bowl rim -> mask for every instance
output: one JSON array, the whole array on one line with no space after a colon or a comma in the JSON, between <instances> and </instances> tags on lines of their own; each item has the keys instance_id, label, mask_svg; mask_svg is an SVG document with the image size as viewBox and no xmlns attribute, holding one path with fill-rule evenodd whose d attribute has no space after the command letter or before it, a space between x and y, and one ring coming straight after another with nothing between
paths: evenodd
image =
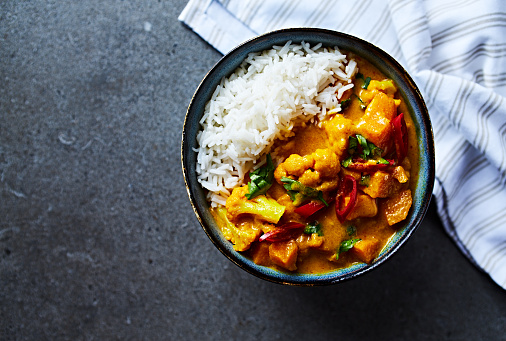
<instances>
[{"instance_id":1,"label":"bowl rim","mask_svg":"<svg viewBox=\"0 0 506 341\"><path fill-rule=\"evenodd\" d=\"M435 177L435 157L433 132L429 114L425 102L419 89L404 67L385 51L369 42L358 37L341 32L327 29L299 27L297 28L287 28L270 31L247 40L238 45L220 58L201 80L193 95L186 111L181 139L181 162L185 185L192 208L201 226L208 237L217 249L231 261L242 269L255 276L274 283L299 286L315 286L333 284L351 279L375 269L396 253L419 227L428 209L431 200ZM260 266L237 258L238 252L224 246L222 240L218 238L209 230L214 228L207 225L204 219L204 210L209 210L209 207L201 208L196 203L196 195L191 189L189 169L186 165L189 153L195 153L189 146L187 131L190 121L190 115L195 104L195 100L213 73L251 44L265 40L281 37L287 34L305 34L328 35L338 40L347 40L366 47L379 55L379 60L386 61L410 88L413 99L421 114L421 121L417 122L426 134L423 140L426 144L426 153L428 157L425 181L425 190L421 199L421 204L410 224L406 226L407 230L393 246L389 248L387 252L379 256L370 264L360 263L356 266L311 276L303 274L283 272ZM273 41L269 47L254 50L247 53L265 50L279 43ZM304 41L304 39L280 39L285 43L290 40ZM374 64L373 62L355 51L354 53ZM223 77L228 77L236 69L232 69ZM409 115L415 120L412 107ZM417 139L421 138L421 132L417 132ZM333 277L332 273L343 272ZM341 48L337 42L334 46ZM420 186L420 178L416 187ZM200 186L196 180L195 185ZM304 278L310 276L310 280ZM411 209L410 215L414 214Z\"/></svg>"}]
</instances>

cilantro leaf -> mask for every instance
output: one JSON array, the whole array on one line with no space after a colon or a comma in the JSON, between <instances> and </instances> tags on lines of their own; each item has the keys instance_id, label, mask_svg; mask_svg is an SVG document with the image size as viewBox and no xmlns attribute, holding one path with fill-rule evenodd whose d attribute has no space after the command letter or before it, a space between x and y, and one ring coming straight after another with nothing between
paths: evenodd
<instances>
[{"instance_id":1,"label":"cilantro leaf","mask_svg":"<svg viewBox=\"0 0 506 341\"><path fill-rule=\"evenodd\" d=\"M364 160L375 160L377 164L388 164L390 162L381 157L383 150L375 145L375 144L369 141L363 136L358 134L348 136L349 142L347 150L349 157L342 161L341 165L346 168L353 162L353 158L358 156ZM356 154L360 151L359 155Z\"/></svg>"},{"instance_id":2,"label":"cilantro leaf","mask_svg":"<svg viewBox=\"0 0 506 341\"><path fill-rule=\"evenodd\" d=\"M367 89L371 80L371 78L370 77L364 78L364 75L360 73L357 73L356 77L357 79L361 79L365 82L364 83L362 86L363 89Z\"/></svg>"},{"instance_id":3,"label":"cilantro leaf","mask_svg":"<svg viewBox=\"0 0 506 341\"><path fill-rule=\"evenodd\" d=\"M366 109L367 106L359 96L357 96L357 98L361 104L360 103L360 107L362 110Z\"/></svg>"},{"instance_id":4,"label":"cilantro leaf","mask_svg":"<svg viewBox=\"0 0 506 341\"><path fill-rule=\"evenodd\" d=\"M356 227L352 225L348 225L350 226L347 226L346 231L349 236L351 236L356 233Z\"/></svg>"},{"instance_id":5,"label":"cilantro leaf","mask_svg":"<svg viewBox=\"0 0 506 341\"><path fill-rule=\"evenodd\" d=\"M359 143L362 148L362 152L361 156L363 159L367 159L370 154L370 149L368 141L362 135L358 134L356 134L357 139Z\"/></svg>"},{"instance_id":6,"label":"cilantro leaf","mask_svg":"<svg viewBox=\"0 0 506 341\"><path fill-rule=\"evenodd\" d=\"M364 84L362 86L363 89L367 89L371 80L371 79L372 78L368 77L364 80Z\"/></svg>"},{"instance_id":7,"label":"cilantro leaf","mask_svg":"<svg viewBox=\"0 0 506 341\"><path fill-rule=\"evenodd\" d=\"M370 182L370 175L368 174L363 174L362 173L361 178L359 182L360 185L368 187Z\"/></svg>"},{"instance_id":8,"label":"cilantro leaf","mask_svg":"<svg viewBox=\"0 0 506 341\"><path fill-rule=\"evenodd\" d=\"M381 157L382 149L378 147L371 142L368 141L368 145L370 152L370 156L374 158L377 157Z\"/></svg>"},{"instance_id":9,"label":"cilantro leaf","mask_svg":"<svg viewBox=\"0 0 506 341\"><path fill-rule=\"evenodd\" d=\"M348 152L351 156L352 155L356 152L358 144L358 141L356 136L350 135L349 138Z\"/></svg>"},{"instance_id":10,"label":"cilantro leaf","mask_svg":"<svg viewBox=\"0 0 506 341\"><path fill-rule=\"evenodd\" d=\"M352 158L350 155L349 157L342 161L342 163L341 163L344 168L347 168L352 162Z\"/></svg>"},{"instance_id":11,"label":"cilantro leaf","mask_svg":"<svg viewBox=\"0 0 506 341\"><path fill-rule=\"evenodd\" d=\"M304 185L298 181L286 177L282 177L281 180L285 189L286 189L294 205L297 206L301 204L308 199L314 198L319 200L327 206L329 204L324 200L323 196L323 192L310 187Z\"/></svg>"},{"instance_id":12,"label":"cilantro leaf","mask_svg":"<svg viewBox=\"0 0 506 341\"><path fill-rule=\"evenodd\" d=\"M351 103L351 97L345 100L341 101L341 110L345 110Z\"/></svg>"},{"instance_id":13,"label":"cilantro leaf","mask_svg":"<svg viewBox=\"0 0 506 341\"><path fill-rule=\"evenodd\" d=\"M274 172L275 168L272 161L270 154L268 154L266 164L262 167L261 167L250 173L250 180L251 180L248 184L248 191L245 195L247 199L251 199L259 195L264 195L272 185L274 176Z\"/></svg>"},{"instance_id":14,"label":"cilantro leaf","mask_svg":"<svg viewBox=\"0 0 506 341\"><path fill-rule=\"evenodd\" d=\"M312 223L307 225L304 230L304 233L308 234L312 234L315 233L319 236L323 236L323 231L321 225L316 221Z\"/></svg>"},{"instance_id":15,"label":"cilantro leaf","mask_svg":"<svg viewBox=\"0 0 506 341\"><path fill-rule=\"evenodd\" d=\"M355 239L344 240L341 244L339 248L336 253L336 260L339 259L340 254L348 251L358 242L362 240L359 238L353 238Z\"/></svg>"}]
</instances>

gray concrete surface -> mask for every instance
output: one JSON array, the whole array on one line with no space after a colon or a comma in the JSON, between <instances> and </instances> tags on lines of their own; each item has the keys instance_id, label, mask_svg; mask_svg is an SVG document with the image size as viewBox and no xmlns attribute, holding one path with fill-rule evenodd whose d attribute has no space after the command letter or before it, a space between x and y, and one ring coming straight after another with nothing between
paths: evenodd
<instances>
[{"instance_id":1,"label":"gray concrete surface","mask_svg":"<svg viewBox=\"0 0 506 341\"><path fill-rule=\"evenodd\" d=\"M506 293L465 259L443 230L433 206L415 236L389 262L365 276L336 286L309 288L285 287L260 280L240 270L215 249L199 226L187 198L180 165L180 137L186 108L200 80L221 55L176 19L187 1L168 1L27 1L3 0L0 9L0 340L314 340L318 339L361 340L506 340Z\"/></svg>"}]
</instances>

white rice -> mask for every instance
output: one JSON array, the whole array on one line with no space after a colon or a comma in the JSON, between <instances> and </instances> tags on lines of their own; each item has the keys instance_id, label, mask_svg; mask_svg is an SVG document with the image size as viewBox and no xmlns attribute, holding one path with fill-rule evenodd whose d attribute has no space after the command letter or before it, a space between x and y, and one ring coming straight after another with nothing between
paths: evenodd
<instances>
[{"instance_id":1,"label":"white rice","mask_svg":"<svg viewBox=\"0 0 506 341\"><path fill-rule=\"evenodd\" d=\"M198 180L204 188L209 191L209 199L212 206L223 205L233 188L243 184L245 175L265 161L265 157L276 140L291 137L293 127L315 119L322 120L329 111L333 113L341 111L339 101L344 92L353 87L352 78L357 73L357 65L354 60L350 60L336 48L322 48L320 43L313 47L306 43L293 44L289 41L283 46L276 46L261 53L251 53L237 70L227 78L222 79L205 108L205 112L200 122L202 129L198 134L197 165Z\"/></svg>"}]
</instances>

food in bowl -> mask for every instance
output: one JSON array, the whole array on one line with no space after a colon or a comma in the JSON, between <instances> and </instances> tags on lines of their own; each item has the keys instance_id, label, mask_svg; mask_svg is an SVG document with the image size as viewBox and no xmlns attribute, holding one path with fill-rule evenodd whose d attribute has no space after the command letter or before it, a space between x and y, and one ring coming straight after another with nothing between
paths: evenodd
<instances>
[{"instance_id":1,"label":"food in bowl","mask_svg":"<svg viewBox=\"0 0 506 341\"><path fill-rule=\"evenodd\" d=\"M371 264L396 231L396 225L407 217L412 205L412 187L418 173L418 148L413 122L406 105L397 93L396 85L371 64L359 56L320 45L289 43L249 55L235 72L223 78L208 102L201 120L202 130L198 133L197 166L198 181L207 191L211 212L224 237L232 244L234 249L247 255L257 264L280 270L307 274L324 273L360 262Z\"/></svg>"}]
</instances>

